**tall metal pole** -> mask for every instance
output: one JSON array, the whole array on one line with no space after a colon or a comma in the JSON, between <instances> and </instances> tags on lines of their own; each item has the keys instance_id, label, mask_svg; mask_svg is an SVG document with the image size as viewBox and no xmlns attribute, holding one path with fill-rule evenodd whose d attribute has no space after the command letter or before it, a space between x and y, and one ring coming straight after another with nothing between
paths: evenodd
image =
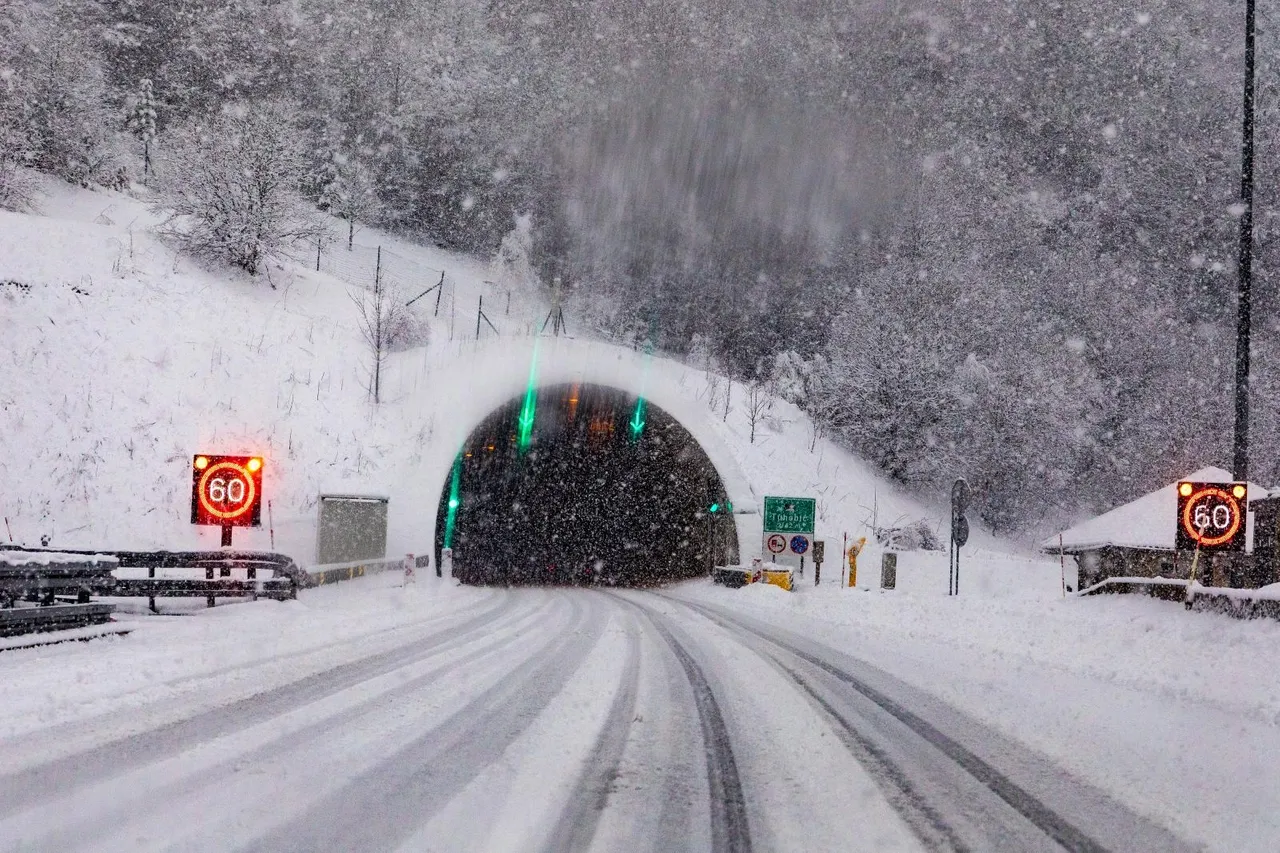
<instances>
[{"instance_id":1,"label":"tall metal pole","mask_svg":"<svg viewBox=\"0 0 1280 853\"><path fill-rule=\"evenodd\" d=\"M1238 307L1235 370L1235 428L1233 450L1233 468L1236 481L1247 481L1249 474L1249 436L1251 304L1253 237L1253 183L1255 44L1255 0L1245 0L1245 66L1243 104L1242 162L1240 200L1242 209L1239 221L1238 272Z\"/></svg>"}]
</instances>

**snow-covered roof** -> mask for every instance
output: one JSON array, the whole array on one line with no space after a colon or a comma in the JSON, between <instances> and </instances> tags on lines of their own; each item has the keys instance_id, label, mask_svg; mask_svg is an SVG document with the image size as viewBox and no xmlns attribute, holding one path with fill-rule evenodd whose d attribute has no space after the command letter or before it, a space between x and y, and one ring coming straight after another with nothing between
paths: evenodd
<instances>
[{"instance_id":1,"label":"snow-covered roof","mask_svg":"<svg viewBox=\"0 0 1280 853\"><path fill-rule=\"evenodd\" d=\"M1071 528L1042 542L1041 550L1057 553L1060 541L1063 551L1076 552L1109 546L1141 549L1173 551L1175 547L1177 499L1175 482ZM1235 481L1230 473L1218 467L1205 467L1180 479L1194 482L1227 483ZM1246 500L1251 501L1267 497L1269 490L1250 481ZM1252 523L1247 525L1247 536L1252 537Z\"/></svg>"}]
</instances>

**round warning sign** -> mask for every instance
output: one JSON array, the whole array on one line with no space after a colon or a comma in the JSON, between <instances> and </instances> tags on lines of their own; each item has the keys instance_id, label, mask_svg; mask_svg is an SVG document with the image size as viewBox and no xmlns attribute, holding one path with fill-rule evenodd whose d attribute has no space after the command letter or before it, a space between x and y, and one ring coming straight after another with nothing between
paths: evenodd
<instances>
[{"instance_id":1,"label":"round warning sign","mask_svg":"<svg viewBox=\"0 0 1280 853\"><path fill-rule=\"evenodd\" d=\"M1179 524L1177 545L1180 549L1243 550L1245 543L1245 510L1242 504L1247 495L1247 484L1208 484L1181 482L1178 489L1178 502Z\"/></svg>"},{"instance_id":2,"label":"round warning sign","mask_svg":"<svg viewBox=\"0 0 1280 853\"><path fill-rule=\"evenodd\" d=\"M774 554L779 554L785 552L787 545L787 541L785 536L776 533L770 535L766 542L767 547L770 552Z\"/></svg>"},{"instance_id":3,"label":"round warning sign","mask_svg":"<svg viewBox=\"0 0 1280 853\"><path fill-rule=\"evenodd\" d=\"M792 552L799 555L803 555L808 551L810 543L808 537L798 535L792 537L790 541L790 547Z\"/></svg>"},{"instance_id":4,"label":"round warning sign","mask_svg":"<svg viewBox=\"0 0 1280 853\"><path fill-rule=\"evenodd\" d=\"M193 458L193 485L191 501L191 521L195 524L222 526L258 526L260 522L263 459L259 457L232 457L201 454Z\"/></svg>"}]
</instances>

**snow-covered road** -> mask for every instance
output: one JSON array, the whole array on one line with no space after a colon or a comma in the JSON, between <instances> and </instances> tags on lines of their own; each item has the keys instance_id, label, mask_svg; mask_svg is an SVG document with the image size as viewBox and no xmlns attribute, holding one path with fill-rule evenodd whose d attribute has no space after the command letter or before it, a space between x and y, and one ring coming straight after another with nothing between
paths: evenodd
<instances>
[{"instance_id":1,"label":"snow-covered road","mask_svg":"<svg viewBox=\"0 0 1280 853\"><path fill-rule=\"evenodd\" d=\"M1192 848L1035 754L891 675L818 642L723 608L653 593L579 590L489 590L404 629L351 641L359 653L324 651L333 664L281 674L279 655L243 663L233 691L223 675L210 676L202 705L180 690L152 697L135 715L151 722L131 729L71 721L0 742L9 760L0 769L0 850L654 850L810 850L1175 851ZM263 689L244 692L258 671Z\"/></svg>"}]
</instances>

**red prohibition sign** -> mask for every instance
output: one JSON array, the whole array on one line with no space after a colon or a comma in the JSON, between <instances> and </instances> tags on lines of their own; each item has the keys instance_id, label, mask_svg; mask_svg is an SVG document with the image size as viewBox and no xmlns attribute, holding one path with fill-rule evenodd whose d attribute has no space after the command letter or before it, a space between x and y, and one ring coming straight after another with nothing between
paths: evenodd
<instances>
[{"instance_id":1,"label":"red prohibition sign","mask_svg":"<svg viewBox=\"0 0 1280 853\"><path fill-rule=\"evenodd\" d=\"M780 534L772 534L767 541L767 546L770 552L777 554L782 553L786 548L787 542L785 537Z\"/></svg>"},{"instance_id":2,"label":"red prohibition sign","mask_svg":"<svg viewBox=\"0 0 1280 853\"><path fill-rule=\"evenodd\" d=\"M210 466L201 477L198 488L199 501L204 510L216 518L226 521L237 519L252 508L256 495L256 489L253 478L245 468L238 464L224 461ZM208 486L211 476L221 470L232 471L245 485L242 499L235 508L225 511L214 506L209 499Z\"/></svg>"},{"instance_id":3,"label":"red prohibition sign","mask_svg":"<svg viewBox=\"0 0 1280 853\"><path fill-rule=\"evenodd\" d=\"M1239 529L1241 522L1241 514L1238 501L1228 492L1222 488L1209 487L1200 490L1188 498L1183 512L1182 523L1189 535L1203 547L1213 547L1227 542L1233 538ZM1216 498L1221 501L1220 506L1226 506L1232 516L1225 531L1219 535L1211 536L1204 535L1202 531L1194 525L1193 514L1196 507L1207 498Z\"/></svg>"}]
</instances>

